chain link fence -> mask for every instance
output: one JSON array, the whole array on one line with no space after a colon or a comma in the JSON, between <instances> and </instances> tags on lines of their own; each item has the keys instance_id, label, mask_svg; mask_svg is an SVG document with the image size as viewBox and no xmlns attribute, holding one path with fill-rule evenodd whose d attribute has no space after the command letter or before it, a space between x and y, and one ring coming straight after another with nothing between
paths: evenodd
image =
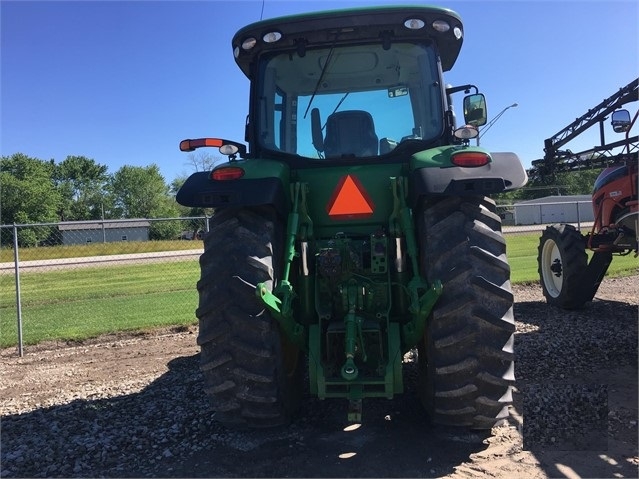
<instances>
[{"instance_id":1,"label":"chain link fence","mask_svg":"<svg viewBox=\"0 0 639 479\"><path fill-rule=\"evenodd\" d=\"M196 288L199 272L198 259L203 250L202 237L208 229L208 217L116 220L19 225L1 225L0 230L0 348L17 346L19 355L23 355L23 346L48 341L68 342L111 332L194 323L198 298Z\"/></svg>"},{"instance_id":2,"label":"chain link fence","mask_svg":"<svg viewBox=\"0 0 639 479\"><path fill-rule=\"evenodd\" d=\"M0 348L17 346L20 356L24 344L30 345L45 341L73 341L111 332L196 323L195 311L198 302L196 284L199 278L199 255L203 252L202 236L208 229L208 217L114 220L0 226ZM548 223L569 222L581 229L590 229L587 212L582 210L582 202L567 203L531 202L515 205L501 205L496 209L502 219L504 234L539 234Z\"/></svg>"}]
</instances>

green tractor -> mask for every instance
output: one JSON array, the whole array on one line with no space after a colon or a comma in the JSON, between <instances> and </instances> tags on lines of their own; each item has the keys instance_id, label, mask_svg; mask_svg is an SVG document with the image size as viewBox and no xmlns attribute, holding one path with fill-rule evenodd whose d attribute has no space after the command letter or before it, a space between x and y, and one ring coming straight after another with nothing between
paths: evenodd
<instances>
[{"instance_id":1,"label":"green tractor","mask_svg":"<svg viewBox=\"0 0 639 479\"><path fill-rule=\"evenodd\" d=\"M361 421L363 398L390 398L403 392L403 362L406 352L417 351L419 398L435 423L488 429L507 416L514 376L513 349L514 319L509 267L499 214L488 195L522 187L528 178L515 153L490 153L469 144L486 120L485 98L474 85L446 86L441 73L452 68L462 45L463 27L458 14L445 8L401 6L320 12L260 21L240 29L231 41L235 60L250 82L250 107L245 132L247 144L216 138L182 140L180 150L188 152L200 147L217 147L229 160L208 172L193 173L176 196L180 205L215 208L200 260L198 341L206 392L212 398L216 419L229 425L260 427L289 423L306 388L318 398L346 398L349 421ZM466 95L463 100L464 126L457 128L451 97L462 90Z\"/></svg>"}]
</instances>

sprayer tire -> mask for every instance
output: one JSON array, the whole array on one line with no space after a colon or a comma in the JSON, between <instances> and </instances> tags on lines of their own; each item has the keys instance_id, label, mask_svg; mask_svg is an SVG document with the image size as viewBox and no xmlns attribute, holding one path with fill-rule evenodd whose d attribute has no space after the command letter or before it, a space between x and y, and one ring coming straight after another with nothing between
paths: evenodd
<instances>
[{"instance_id":1,"label":"sprayer tire","mask_svg":"<svg viewBox=\"0 0 639 479\"><path fill-rule=\"evenodd\" d=\"M546 227L540 239L538 250L538 271L543 292L548 304L565 309L580 309L588 299L581 289L585 286L581 284L586 272L588 260L585 241L582 235L574 226L566 224L555 224Z\"/></svg>"},{"instance_id":2,"label":"sprayer tire","mask_svg":"<svg viewBox=\"0 0 639 479\"><path fill-rule=\"evenodd\" d=\"M483 197L445 197L436 201L425 201L418 221L420 245L420 266L429 283L439 279L443 285L442 293L429 317L425 335L418 348L420 398L433 423L469 427L473 429L489 429L507 418L512 400L512 388L514 384L514 333L513 296L510 284L510 269L506 256L506 244L501 232L501 221L493 201Z\"/></svg>"},{"instance_id":3,"label":"sprayer tire","mask_svg":"<svg viewBox=\"0 0 639 479\"><path fill-rule=\"evenodd\" d=\"M210 230L204 239L204 252L200 259L201 277L198 282L199 302L196 314L199 320L199 332L197 341L201 348L201 366L207 395L211 398L216 420L227 425L241 427L270 427L288 423L297 408L301 394L300 384L299 352L280 331L277 321L273 319L260 299L256 296L255 287L256 283L264 283L272 290L278 275L276 258L282 254L282 229L271 210L225 209L217 212L212 218Z\"/></svg>"}]
</instances>

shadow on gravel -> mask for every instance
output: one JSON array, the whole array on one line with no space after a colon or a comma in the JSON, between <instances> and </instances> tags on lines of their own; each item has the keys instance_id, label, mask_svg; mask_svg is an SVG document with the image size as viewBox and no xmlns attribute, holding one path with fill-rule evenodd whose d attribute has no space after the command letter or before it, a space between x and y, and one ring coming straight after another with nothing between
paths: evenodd
<instances>
[{"instance_id":1,"label":"shadow on gravel","mask_svg":"<svg viewBox=\"0 0 639 479\"><path fill-rule=\"evenodd\" d=\"M618 477L637 477L638 471L637 465L637 305L615 301L596 300L578 311L565 311L542 302L524 302L515 304L515 314L518 322L515 344L517 358L515 408L523 414L523 449L534 453L548 477Z\"/></svg>"},{"instance_id":2,"label":"shadow on gravel","mask_svg":"<svg viewBox=\"0 0 639 479\"><path fill-rule=\"evenodd\" d=\"M193 426L201 412L195 408L191 409L191 404L197 404L202 393L197 372L198 355L174 359L171 363L169 371L138 393L107 398L79 399L63 405L38 409L28 413L2 416L1 477L125 477L152 476L154 469L163 458L171 457L171 447L180 450L182 438L192 435L198 428ZM113 371L115 377L119 371Z\"/></svg>"},{"instance_id":3,"label":"shadow on gravel","mask_svg":"<svg viewBox=\"0 0 639 479\"><path fill-rule=\"evenodd\" d=\"M367 399L363 401L363 424L355 430L346 431L347 402L343 400L321 400L305 396L296 420L287 427L262 430L230 430L214 422L209 413L200 418L198 431L186 438L188 455L164 458L154 472L156 476L207 477L425 477L441 476L454 472L454 467L466 461L472 453L485 449L487 433L471 433L465 430L430 426L416 395L409 390L406 394L397 397L393 400ZM171 374L183 375L178 371L185 365L179 359L171 362ZM413 386L409 377L407 390ZM165 376L157 381L169 380Z\"/></svg>"},{"instance_id":4,"label":"shadow on gravel","mask_svg":"<svg viewBox=\"0 0 639 479\"><path fill-rule=\"evenodd\" d=\"M346 432L346 401L305 398L298 420L286 428L263 430L230 431L215 423L201 385L198 370L198 355L170 360L168 371L138 393L108 399L80 400L19 415L2 417L2 477L343 477L428 477L445 475L454 471L454 467L468 460L471 454L485 449L487 434L430 426L415 395L409 392L391 401L374 399L364 400L364 424L357 430ZM70 433L65 432L69 423L75 425Z\"/></svg>"},{"instance_id":5,"label":"shadow on gravel","mask_svg":"<svg viewBox=\"0 0 639 479\"><path fill-rule=\"evenodd\" d=\"M198 370L198 354L170 360L168 371L137 393L110 398L79 399L64 405L39 409L26 414L2 416L1 477L434 477L453 473L456 466L473 461L469 456L489 449L487 434L458 429L429 426L415 393L414 371L407 366L406 393L391 400L364 399L362 427L345 432L347 401L305 398L299 418L288 427L272 430L228 431L214 422ZM583 311L565 312L537 302L515 304L518 332L516 338L518 387L515 408L524 414L524 447L534 454L548 477L565 477L570 470L582 477L636 477L637 468L631 464L631 455L636 455L637 379L637 307L622 303L595 301Z\"/></svg>"},{"instance_id":6,"label":"shadow on gravel","mask_svg":"<svg viewBox=\"0 0 639 479\"><path fill-rule=\"evenodd\" d=\"M443 476L454 472L454 467L468 460L470 455L488 447L482 442L488 436L449 428L429 427L422 413L415 414L410 400L393 400L385 404L378 400L364 400L364 424L357 430L345 431L346 404L338 401L342 408L335 408L335 403L308 398L303 408L302 415L293 425L281 430L226 433L247 444L246 450L235 448L220 449L216 447L195 454L190 462L183 462L180 471L184 476L201 477L213 475L227 477L422 477Z\"/></svg>"}]
</instances>

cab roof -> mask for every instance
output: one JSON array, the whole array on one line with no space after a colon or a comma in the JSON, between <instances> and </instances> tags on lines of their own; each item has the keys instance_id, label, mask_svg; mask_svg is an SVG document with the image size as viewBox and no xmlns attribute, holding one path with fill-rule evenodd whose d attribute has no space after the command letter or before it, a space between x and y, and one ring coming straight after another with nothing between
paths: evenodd
<instances>
[{"instance_id":1,"label":"cab roof","mask_svg":"<svg viewBox=\"0 0 639 479\"><path fill-rule=\"evenodd\" d=\"M232 45L236 62L247 77L251 79L251 65L262 52L293 50L302 56L307 48L367 42L380 39L390 43L394 41L416 41L431 40L437 44L444 72L450 70L457 59L463 40L463 27L461 19L456 12L438 6L403 6L373 7L325 11L274 18L253 23L242 28L233 36ZM421 28L408 28L407 24L413 27L421 25Z\"/></svg>"}]
</instances>

